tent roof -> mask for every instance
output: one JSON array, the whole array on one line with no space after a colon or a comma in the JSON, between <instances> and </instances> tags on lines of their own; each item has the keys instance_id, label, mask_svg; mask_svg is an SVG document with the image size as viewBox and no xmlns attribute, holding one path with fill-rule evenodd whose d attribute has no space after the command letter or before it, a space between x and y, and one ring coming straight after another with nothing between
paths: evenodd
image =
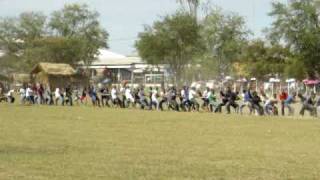
<instances>
[{"instance_id":1,"label":"tent roof","mask_svg":"<svg viewBox=\"0 0 320 180\"><path fill-rule=\"evenodd\" d=\"M320 80L304 79L306 80L303 80L303 83L307 85L316 85L320 84Z\"/></svg>"},{"instance_id":2,"label":"tent roof","mask_svg":"<svg viewBox=\"0 0 320 180\"><path fill-rule=\"evenodd\" d=\"M76 74L76 72L71 66L67 64L49 63L40 63L34 67L31 73L34 74L36 74L42 71L47 74L52 75L60 75L67 76Z\"/></svg>"}]
</instances>

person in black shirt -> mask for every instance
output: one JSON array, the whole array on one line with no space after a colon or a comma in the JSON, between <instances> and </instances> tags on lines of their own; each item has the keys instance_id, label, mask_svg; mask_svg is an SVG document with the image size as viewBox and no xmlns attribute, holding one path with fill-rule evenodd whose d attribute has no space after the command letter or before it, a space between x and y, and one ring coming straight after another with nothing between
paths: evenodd
<instances>
[{"instance_id":1,"label":"person in black shirt","mask_svg":"<svg viewBox=\"0 0 320 180\"><path fill-rule=\"evenodd\" d=\"M260 116L261 116L265 113L264 112L263 108L260 103L262 102L260 97L259 97L257 92L253 92L252 94L251 103L253 109L257 111Z\"/></svg>"},{"instance_id":2,"label":"person in black shirt","mask_svg":"<svg viewBox=\"0 0 320 180\"><path fill-rule=\"evenodd\" d=\"M109 103L108 102L110 99L109 91L108 88L104 87L100 89L101 99L101 105L104 106L110 107Z\"/></svg>"},{"instance_id":3,"label":"person in black shirt","mask_svg":"<svg viewBox=\"0 0 320 180\"><path fill-rule=\"evenodd\" d=\"M238 94L234 92L230 91L228 91L228 96L227 94L228 100L228 101L226 105L227 113L230 114L231 112L230 106L231 108L231 106L238 111L239 106L236 102L239 98L238 99Z\"/></svg>"},{"instance_id":4,"label":"person in black shirt","mask_svg":"<svg viewBox=\"0 0 320 180\"><path fill-rule=\"evenodd\" d=\"M72 91L71 85L69 85L65 88L66 100L66 104L70 104L68 105L73 106Z\"/></svg>"}]
</instances>

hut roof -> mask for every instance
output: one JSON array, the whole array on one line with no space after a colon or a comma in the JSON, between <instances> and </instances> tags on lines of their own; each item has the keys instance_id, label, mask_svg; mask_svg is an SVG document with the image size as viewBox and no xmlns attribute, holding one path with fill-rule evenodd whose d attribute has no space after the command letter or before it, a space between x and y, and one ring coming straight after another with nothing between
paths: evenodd
<instances>
[{"instance_id":1,"label":"hut roof","mask_svg":"<svg viewBox=\"0 0 320 180\"><path fill-rule=\"evenodd\" d=\"M46 74L51 75L57 75L68 76L76 74L76 72L71 66L67 64L49 63L40 63L34 67L31 73L32 74L36 74L42 71Z\"/></svg>"}]
</instances>

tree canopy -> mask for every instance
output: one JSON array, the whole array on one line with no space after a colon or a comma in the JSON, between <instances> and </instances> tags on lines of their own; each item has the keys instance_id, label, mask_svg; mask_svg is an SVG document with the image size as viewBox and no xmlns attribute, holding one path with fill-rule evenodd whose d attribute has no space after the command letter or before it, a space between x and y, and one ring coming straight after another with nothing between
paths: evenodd
<instances>
[{"instance_id":1,"label":"tree canopy","mask_svg":"<svg viewBox=\"0 0 320 180\"><path fill-rule=\"evenodd\" d=\"M48 62L65 63L73 65L82 62L87 65L91 64L94 60L99 51L100 48L107 48L108 32L103 28L102 28L98 20L99 16L98 12L91 10L86 4L67 4L63 9L53 12L51 16L47 18L42 12L28 12L22 13L18 18L4 18L0 20L0 45L7 54L1 58L0 64L5 65L7 71L27 71L32 67L39 62Z\"/></svg>"},{"instance_id":2,"label":"tree canopy","mask_svg":"<svg viewBox=\"0 0 320 180\"><path fill-rule=\"evenodd\" d=\"M184 12L178 12L175 14L166 16L162 21L158 21L153 24L153 26L149 26L145 27L145 31L139 34L139 38L136 43L136 47L141 57L149 63L152 64L169 64L173 71L176 76L178 83L181 83L181 79L184 68L189 64L192 63L193 59L196 55L201 49L201 38L199 33L200 27L197 23L195 19L189 14Z\"/></svg>"},{"instance_id":3,"label":"tree canopy","mask_svg":"<svg viewBox=\"0 0 320 180\"><path fill-rule=\"evenodd\" d=\"M320 26L320 18L319 9L317 4L315 0L295 0L286 5L282 3L275 2L271 5L273 5L273 9L269 16L274 17L274 21L269 31L269 37L272 43L281 43L288 47L295 56L295 60L292 64L297 64L303 65L304 74L307 74L309 77L314 78L319 75L320 69ZM298 70L296 68L290 71Z\"/></svg>"}]
</instances>

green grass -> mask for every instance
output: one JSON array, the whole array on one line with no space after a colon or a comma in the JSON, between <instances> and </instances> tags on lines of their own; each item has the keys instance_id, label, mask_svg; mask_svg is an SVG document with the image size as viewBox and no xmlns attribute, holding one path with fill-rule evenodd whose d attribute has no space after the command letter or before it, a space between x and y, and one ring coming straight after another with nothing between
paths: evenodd
<instances>
[{"instance_id":1,"label":"green grass","mask_svg":"<svg viewBox=\"0 0 320 180\"><path fill-rule=\"evenodd\" d=\"M276 118L248 116L232 116L201 113L152 112L133 110L103 109L88 107L25 107L13 105L0 105L0 180L43 180L52 179L59 180L132 179L176 179L264 179L268 180L283 179L320 179L320 121L313 119Z\"/></svg>"}]
</instances>

